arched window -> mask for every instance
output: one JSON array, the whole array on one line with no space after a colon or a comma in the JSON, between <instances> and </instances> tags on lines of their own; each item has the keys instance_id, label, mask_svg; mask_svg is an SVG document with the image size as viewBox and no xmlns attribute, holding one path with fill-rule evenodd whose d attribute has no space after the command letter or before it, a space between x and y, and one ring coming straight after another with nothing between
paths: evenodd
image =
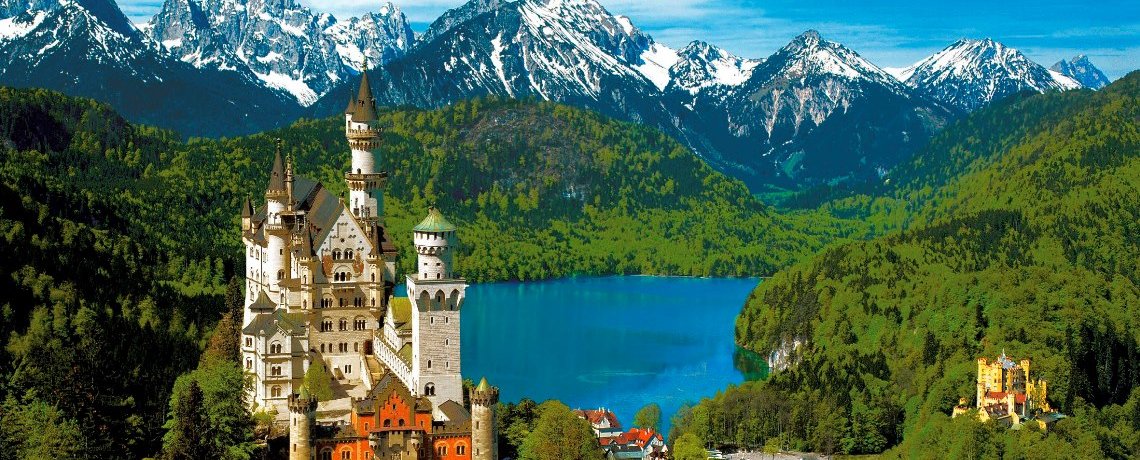
<instances>
[{"instance_id":1,"label":"arched window","mask_svg":"<svg viewBox=\"0 0 1140 460\"><path fill-rule=\"evenodd\" d=\"M283 280L284 278L284 274L285 274L284 270L279 270L277 274L277 279L279 280Z\"/></svg>"},{"instance_id":2,"label":"arched window","mask_svg":"<svg viewBox=\"0 0 1140 460\"><path fill-rule=\"evenodd\" d=\"M383 426L386 427L391 427L391 420L389 419L385 419L383 422Z\"/></svg>"},{"instance_id":3,"label":"arched window","mask_svg":"<svg viewBox=\"0 0 1140 460\"><path fill-rule=\"evenodd\" d=\"M440 457L446 457L447 453L447 449L446 445L441 445L437 447L437 455Z\"/></svg>"},{"instance_id":4,"label":"arched window","mask_svg":"<svg viewBox=\"0 0 1140 460\"><path fill-rule=\"evenodd\" d=\"M339 321L339 329L340 331L344 331L348 330L348 320L343 318L342 317Z\"/></svg>"},{"instance_id":5,"label":"arched window","mask_svg":"<svg viewBox=\"0 0 1140 460\"><path fill-rule=\"evenodd\" d=\"M429 370L432 366L432 362L433 361L429 360L427 362L427 368L429 368Z\"/></svg>"},{"instance_id":6,"label":"arched window","mask_svg":"<svg viewBox=\"0 0 1140 460\"><path fill-rule=\"evenodd\" d=\"M399 419L398 422L398 426L402 427L406 425L406 421L403 419Z\"/></svg>"},{"instance_id":7,"label":"arched window","mask_svg":"<svg viewBox=\"0 0 1140 460\"><path fill-rule=\"evenodd\" d=\"M320 460L332 460L332 449L330 448L326 448L320 452L319 459Z\"/></svg>"},{"instance_id":8,"label":"arched window","mask_svg":"<svg viewBox=\"0 0 1140 460\"><path fill-rule=\"evenodd\" d=\"M425 386L424 391L424 395L427 396L434 396L435 394L435 387L433 383L427 383Z\"/></svg>"},{"instance_id":9,"label":"arched window","mask_svg":"<svg viewBox=\"0 0 1140 460\"><path fill-rule=\"evenodd\" d=\"M351 451L349 450L343 450L341 453L341 459L344 460L350 460L351 458Z\"/></svg>"},{"instance_id":10,"label":"arched window","mask_svg":"<svg viewBox=\"0 0 1140 460\"><path fill-rule=\"evenodd\" d=\"M341 253L339 249L333 251L333 259L336 260L340 260L341 258Z\"/></svg>"},{"instance_id":11,"label":"arched window","mask_svg":"<svg viewBox=\"0 0 1140 460\"><path fill-rule=\"evenodd\" d=\"M270 353L277 354L282 352L282 345L279 343L274 342L276 343L271 344L270 349Z\"/></svg>"},{"instance_id":12,"label":"arched window","mask_svg":"<svg viewBox=\"0 0 1140 460\"><path fill-rule=\"evenodd\" d=\"M354 253L352 249L348 249L345 253L345 259L351 260L354 259Z\"/></svg>"},{"instance_id":13,"label":"arched window","mask_svg":"<svg viewBox=\"0 0 1140 460\"><path fill-rule=\"evenodd\" d=\"M461 456L465 454L466 446L462 444L460 444L456 446L456 454Z\"/></svg>"},{"instance_id":14,"label":"arched window","mask_svg":"<svg viewBox=\"0 0 1140 460\"><path fill-rule=\"evenodd\" d=\"M281 396L281 394L282 390L280 386L273 386L271 390L271 397L272 397L276 398Z\"/></svg>"}]
</instances>

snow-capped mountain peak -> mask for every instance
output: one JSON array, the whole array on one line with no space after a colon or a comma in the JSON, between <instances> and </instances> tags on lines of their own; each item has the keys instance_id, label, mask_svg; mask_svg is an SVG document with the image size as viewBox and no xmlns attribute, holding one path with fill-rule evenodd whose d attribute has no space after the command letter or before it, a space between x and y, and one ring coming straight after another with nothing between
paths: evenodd
<instances>
[{"instance_id":1,"label":"snow-capped mountain peak","mask_svg":"<svg viewBox=\"0 0 1140 460\"><path fill-rule=\"evenodd\" d=\"M733 86L741 84L750 77L753 69L763 61L743 58L734 55L716 46L698 40L692 42L677 52L678 60L669 70L672 85L686 90L694 94L704 88L716 85Z\"/></svg>"},{"instance_id":2,"label":"snow-capped mountain peak","mask_svg":"<svg viewBox=\"0 0 1140 460\"><path fill-rule=\"evenodd\" d=\"M909 86L930 97L970 112L993 101L1020 91L1030 90L1040 92L1052 90L1067 90L1081 87L1076 81L1057 72L1052 72L1035 63L1019 51L994 40L986 39L962 39L933 55L900 72L899 76Z\"/></svg>"},{"instance_id":3,"label":"snow-capped mountain peak","mask_svg":"<svg viewBox=\"0 0 1140 460\"><path fill-rule=\"evenodd\" d=\"M401 56L415 43L414 35L404 13L390 1L381 5L378 11L329 25L323 29L335 42L337 51L344 65L353 70L362 69L366 57L369 64L373 66L383 64Z\"/></svg>"},{"instance_id":4,"label":"snow-capped mountain peak","mask_svg":"<svg viewBox=\"0 0 1140 460\"><path fill-rule=\"evenodd\" d=\"M1096 67L1092 64L1086 56L1082 54L1073 58L1068 61L1062 60L1053 65L1050 70L1061 74L1075 80L1083 86L1092 89L1100 89L1109 84L1110 80Z\"/></svg>"},{"instance_id":5,"label":"snow-capped mountain peak","mask_svg":"<svg viewBox=\"0 0 1140 460\"><path fill-rule=\"evenodd\" d=\"M797 79L827 75L854 80L868 80L894 89L898 92L905 92L895 78L854 51L838 43L826 40L816 30L808 30L797 37L771 57L766 60L763 66L765 78L778 78Z\"/></svg>"}]
</instances>

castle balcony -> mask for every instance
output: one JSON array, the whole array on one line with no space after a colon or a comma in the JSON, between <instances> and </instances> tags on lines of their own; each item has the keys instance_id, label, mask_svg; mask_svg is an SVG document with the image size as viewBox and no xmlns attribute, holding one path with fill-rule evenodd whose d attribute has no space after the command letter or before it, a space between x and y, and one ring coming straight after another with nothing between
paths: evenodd
<instances>
[{"instance_id":1,"label":"castle balcony","mask_svg":"<svg viewBox=\"0 0 1140 460\"><path fill-rule=\"evenodd\" d=\"M380 128L369 128L365 129L346 129L346 137L350 140L370 140L379 137L382 131Z\"/></svg>"}]
</instances>

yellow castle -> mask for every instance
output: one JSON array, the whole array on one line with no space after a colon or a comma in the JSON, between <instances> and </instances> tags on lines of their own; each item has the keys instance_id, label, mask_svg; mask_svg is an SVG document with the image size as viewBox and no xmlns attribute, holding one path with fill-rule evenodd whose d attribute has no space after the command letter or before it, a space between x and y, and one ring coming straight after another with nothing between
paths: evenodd
<instances>
[{"instance_id":1,"label":"yellow castle","mask_svg":"<svg viewBox=\"0 0 1140 460\"><path fill-rule=\"evenodd\" d=\"M1026 359L1015 362L1006 356L1004 350L1002 355L992 362L983 357L978 359L976 406L979 419L984 421L991 419L1010 426L1019 426L1025 418L1034 417L1037 410L1043 413L1053 413L1047 401L1047 382L1040 379L1030 380L1030 360ZM955 417L969 410L964 397L953 411Z\"/></svg>"}]
</instances>

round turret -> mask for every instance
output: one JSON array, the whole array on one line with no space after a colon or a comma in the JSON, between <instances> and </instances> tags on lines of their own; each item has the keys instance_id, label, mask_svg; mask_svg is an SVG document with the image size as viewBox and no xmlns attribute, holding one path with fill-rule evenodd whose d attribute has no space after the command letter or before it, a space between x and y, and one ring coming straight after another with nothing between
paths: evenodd
<instances>
[{"instance_id":1,"label":"round turret","mask_svg":"<svg viewBox=\"0 0 1140 460\"><path fill-rule=\"evenodd\" d=\"M490 386L484 377L477 387L471 390L470 398L472 413L472 432L473 460L498 460L498 452L497 437L495 433L496 418L494 409L499 397L499 392L498 388Z\"/></svg>"},{"instance_id":2,"label":"round turret","mask_svg":"<svg viewBox=\"0 0 1140 460\"><path fill-rule=\"evenodd\" d=\"M318 401L309 394L307 387L302 386L300 394L293 394L288 397L288 405L290 413L289 438L289 460L311 460L311 427L314 421Z\"/></svg>"},{"instance_id":3,"label":"round turret","mask_svg":"<svg viewBox=\"0 0 1140 460\"><path fill-rule=\"evenodd\" d=\"M421 223L414 227L414 242L418 256L417 270L420 280L445 279L453 278L452 271L453 253L457 243L457 227L446 220L437 208L432 207L429 211L428 215Z\"/></svg>"}]
</instances>

